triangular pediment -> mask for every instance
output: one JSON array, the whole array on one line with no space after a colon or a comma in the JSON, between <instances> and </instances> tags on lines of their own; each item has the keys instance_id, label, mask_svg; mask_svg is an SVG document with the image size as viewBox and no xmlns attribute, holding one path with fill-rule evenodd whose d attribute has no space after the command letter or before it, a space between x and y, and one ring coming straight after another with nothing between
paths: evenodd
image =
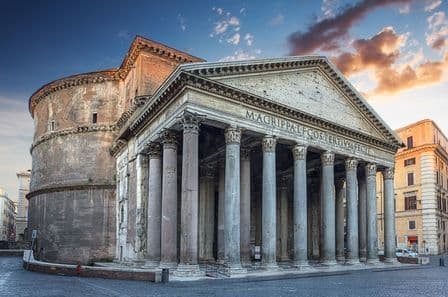
<instances>
[{"instance_id":1,"label":"triangular pediment","mask_svg":"<svg viewBox=\"0 0 448 297\"><path fill-rule=\"evenodd\" d=\"M293 108L326 120L351 129L385 140L385 136L364 115L348 97L318 68L300 69L285 71L267 72L248 75L239 75L223 77L215 77L214 79L219 81L232 87L240 89L267 99Z\"/></svg>"}]
</instances>

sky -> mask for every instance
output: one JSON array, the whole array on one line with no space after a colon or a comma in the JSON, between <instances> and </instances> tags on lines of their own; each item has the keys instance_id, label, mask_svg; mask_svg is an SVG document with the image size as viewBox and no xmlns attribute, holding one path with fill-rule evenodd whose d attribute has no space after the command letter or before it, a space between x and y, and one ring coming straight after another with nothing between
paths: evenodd
<instances>
[{"instance_id":1,"label":"sky","mask_svg":"<svg viewBox=\"0 0 448 297\"><path fill-rule=\"evenodd\" d=\"M41 86L56 79L79 73L118 67L136 35L144 36L210 61L219 61L315 54L327 55L363 95L390 127L394 129L425 118L432 118L448 135L448 83L448 0L365 0L349 1L339 0L251 1L132 1L98 0L82 1L12 1L0 0L0 187L4 187L12 199L18 196L16 172L31 168L30 148L33 132L33 122L27 104L30 95Z\"/></svg>"}]
</instances>

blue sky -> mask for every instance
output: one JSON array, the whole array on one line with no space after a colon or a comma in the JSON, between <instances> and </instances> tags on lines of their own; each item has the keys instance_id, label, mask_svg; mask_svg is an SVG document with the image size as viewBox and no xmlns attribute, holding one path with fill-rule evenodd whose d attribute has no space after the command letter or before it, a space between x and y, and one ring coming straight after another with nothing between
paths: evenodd
<instances>
[{"instance_id":1,"label":"blue sky","mask_svg":"<svg viewBox=\"0 0 448 297\"><path fill-rule=\"evenodd\" d=\"M448 59L444 61L448 35L448 0L369 0L347 1L340 0L250 1L6 1L1 3L0 18L0 135L0 186L4 186L12 198L17 196L15 172L31 167L29 149L32 139L33 125L27 109L27 99L39 87L55 79L74 74L119 66L134 36L141 35L185 51L210 61L283 56L291 54L325 54L330 56L360 91L364 93L369 101L393 129L423 118L432 118L448 133L448 123L443 112L448 105L446 101ZM333 49L327 49L328 44L334 44ZM332 35L333 31L338 31L337 37ZM397 115L397 110L406 111Z\"/></svg>"}]
</instances>

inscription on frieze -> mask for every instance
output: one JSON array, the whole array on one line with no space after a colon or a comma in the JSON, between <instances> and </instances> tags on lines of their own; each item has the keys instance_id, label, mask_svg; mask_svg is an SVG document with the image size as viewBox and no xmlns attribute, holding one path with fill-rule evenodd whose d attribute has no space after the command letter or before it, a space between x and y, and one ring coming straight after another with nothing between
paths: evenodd
<instances>
[{"instance_id":1,"label":"inscription on frieze","mask_svg":"<svg viewBox=\"0 0 448 297\"><path fill-rule=\"evenodd\" d=\"M368 147L359 143L352 141L331 133L323 131L310 127L302 125L292 121L256 111L246 110L246 119L250 120L259 124L286 131L292 135L306 140L310 143L319 143L328 147L328 145L342 149L346 151L368 155L370 152Z\"/></svg>"}]
</instances>

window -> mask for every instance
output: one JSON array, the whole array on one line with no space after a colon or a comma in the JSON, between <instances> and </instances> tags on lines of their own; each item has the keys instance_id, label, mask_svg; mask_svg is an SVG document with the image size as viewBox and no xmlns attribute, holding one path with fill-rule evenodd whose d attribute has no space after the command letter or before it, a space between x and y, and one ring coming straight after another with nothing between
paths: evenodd
<instances>
[{"instance_id":1,"label":"window","mask_svg":"<svg viewBox=\"0 0 448 297\"><path fill-rule=\"evenodd\" d=\"M404 160L404 166L414 165L416 162L415 158L412 158Z\"/></svg>"},{"instance_id":2,"label":"window","mask_svg":"<svg viewBox=\"0 0 448 297\"><path fill-rule=\"evenodd\" d=\"M437 170L436 175L436 184L439 184L439 173Z\"/></svg>"},{"instance_id":3,"label":"window","mask_svg":"<svg viewBox=\"0 0 448 297\"><path fill-rule=\"evenodd\" d=\"M414 137L410 136L408 137L407 138L407 148L409 149L413 148L413 138Z\"/></svg>"},{"instance_id":4,"label":"window","mask_svg":"<svg viewBox=\"0 0 448 297\"><path fill-rule=\"evenodd\" d=\"M121 205L120 216L120 222L123 223L124 221L124 207L125 206Z\"/></svg>"},{"instance_id":5,"label":"window","mask_svg":"<svg viewBox=\"0 0 448 297\"><path fill-rule=\"evenodd\" d=\"M441 196L439 194L437 197L437 205L439 210L443 209L442 208Z\"/></svg>"},{"instance_id":6,"label":"window","mask_svg":"<svg viewBox=\"0 0 448 297\"><path fill-rule=\"evenodd\" d=\"M409 228L410 230L414 230L416 228L415 225L415 221L409 221Z\"/></svg>"},{"instance_id":7,"label":"window","mask_svg":"<svg viewBox=\"0 0 448 297\"><path fill-rule=\"evenodd\" d=\"M50 131L54 131L55 129L55 122L53 119L50 124Z\"/></svg>"},{"instance_id":8,"label":"window","mask_svg":"<svg viewBox=\"0 0 448 297\"><path fill-rule=\"evenodd\" d=\"M447 208L447 203L446 199L442 199L442 211L445 212L446 212Z\"/></svg>"},{"instance_id":9,"label":"window","mask_svg":"<svg viewBox=\"0 0 448 297\"><path fill-rule=\"evenodd\" d=\"M97 112L93 113L92 118L92 123L95 124L97 123L97 113L95 113Z\"/></svg>"},{"instance_id":10,"label":"window","mask_svg":"<svg viewBox=\"0 0 448 297\"><path fill-rule=\"evenodd\" d=\"M412 172L407 174L408 186L414 185L414 175Z\"/></svg>"},{"instance_id":11,"label":"window","mask_svg":"<svg viewBox=\"0 0 448 297\"><path fill-rule=\"evenodd\" d=\"M416 196L408 196L410 197L405 197L405 210L416 210L417 208L417 201Z\"/></svg>"}]
</instances>

